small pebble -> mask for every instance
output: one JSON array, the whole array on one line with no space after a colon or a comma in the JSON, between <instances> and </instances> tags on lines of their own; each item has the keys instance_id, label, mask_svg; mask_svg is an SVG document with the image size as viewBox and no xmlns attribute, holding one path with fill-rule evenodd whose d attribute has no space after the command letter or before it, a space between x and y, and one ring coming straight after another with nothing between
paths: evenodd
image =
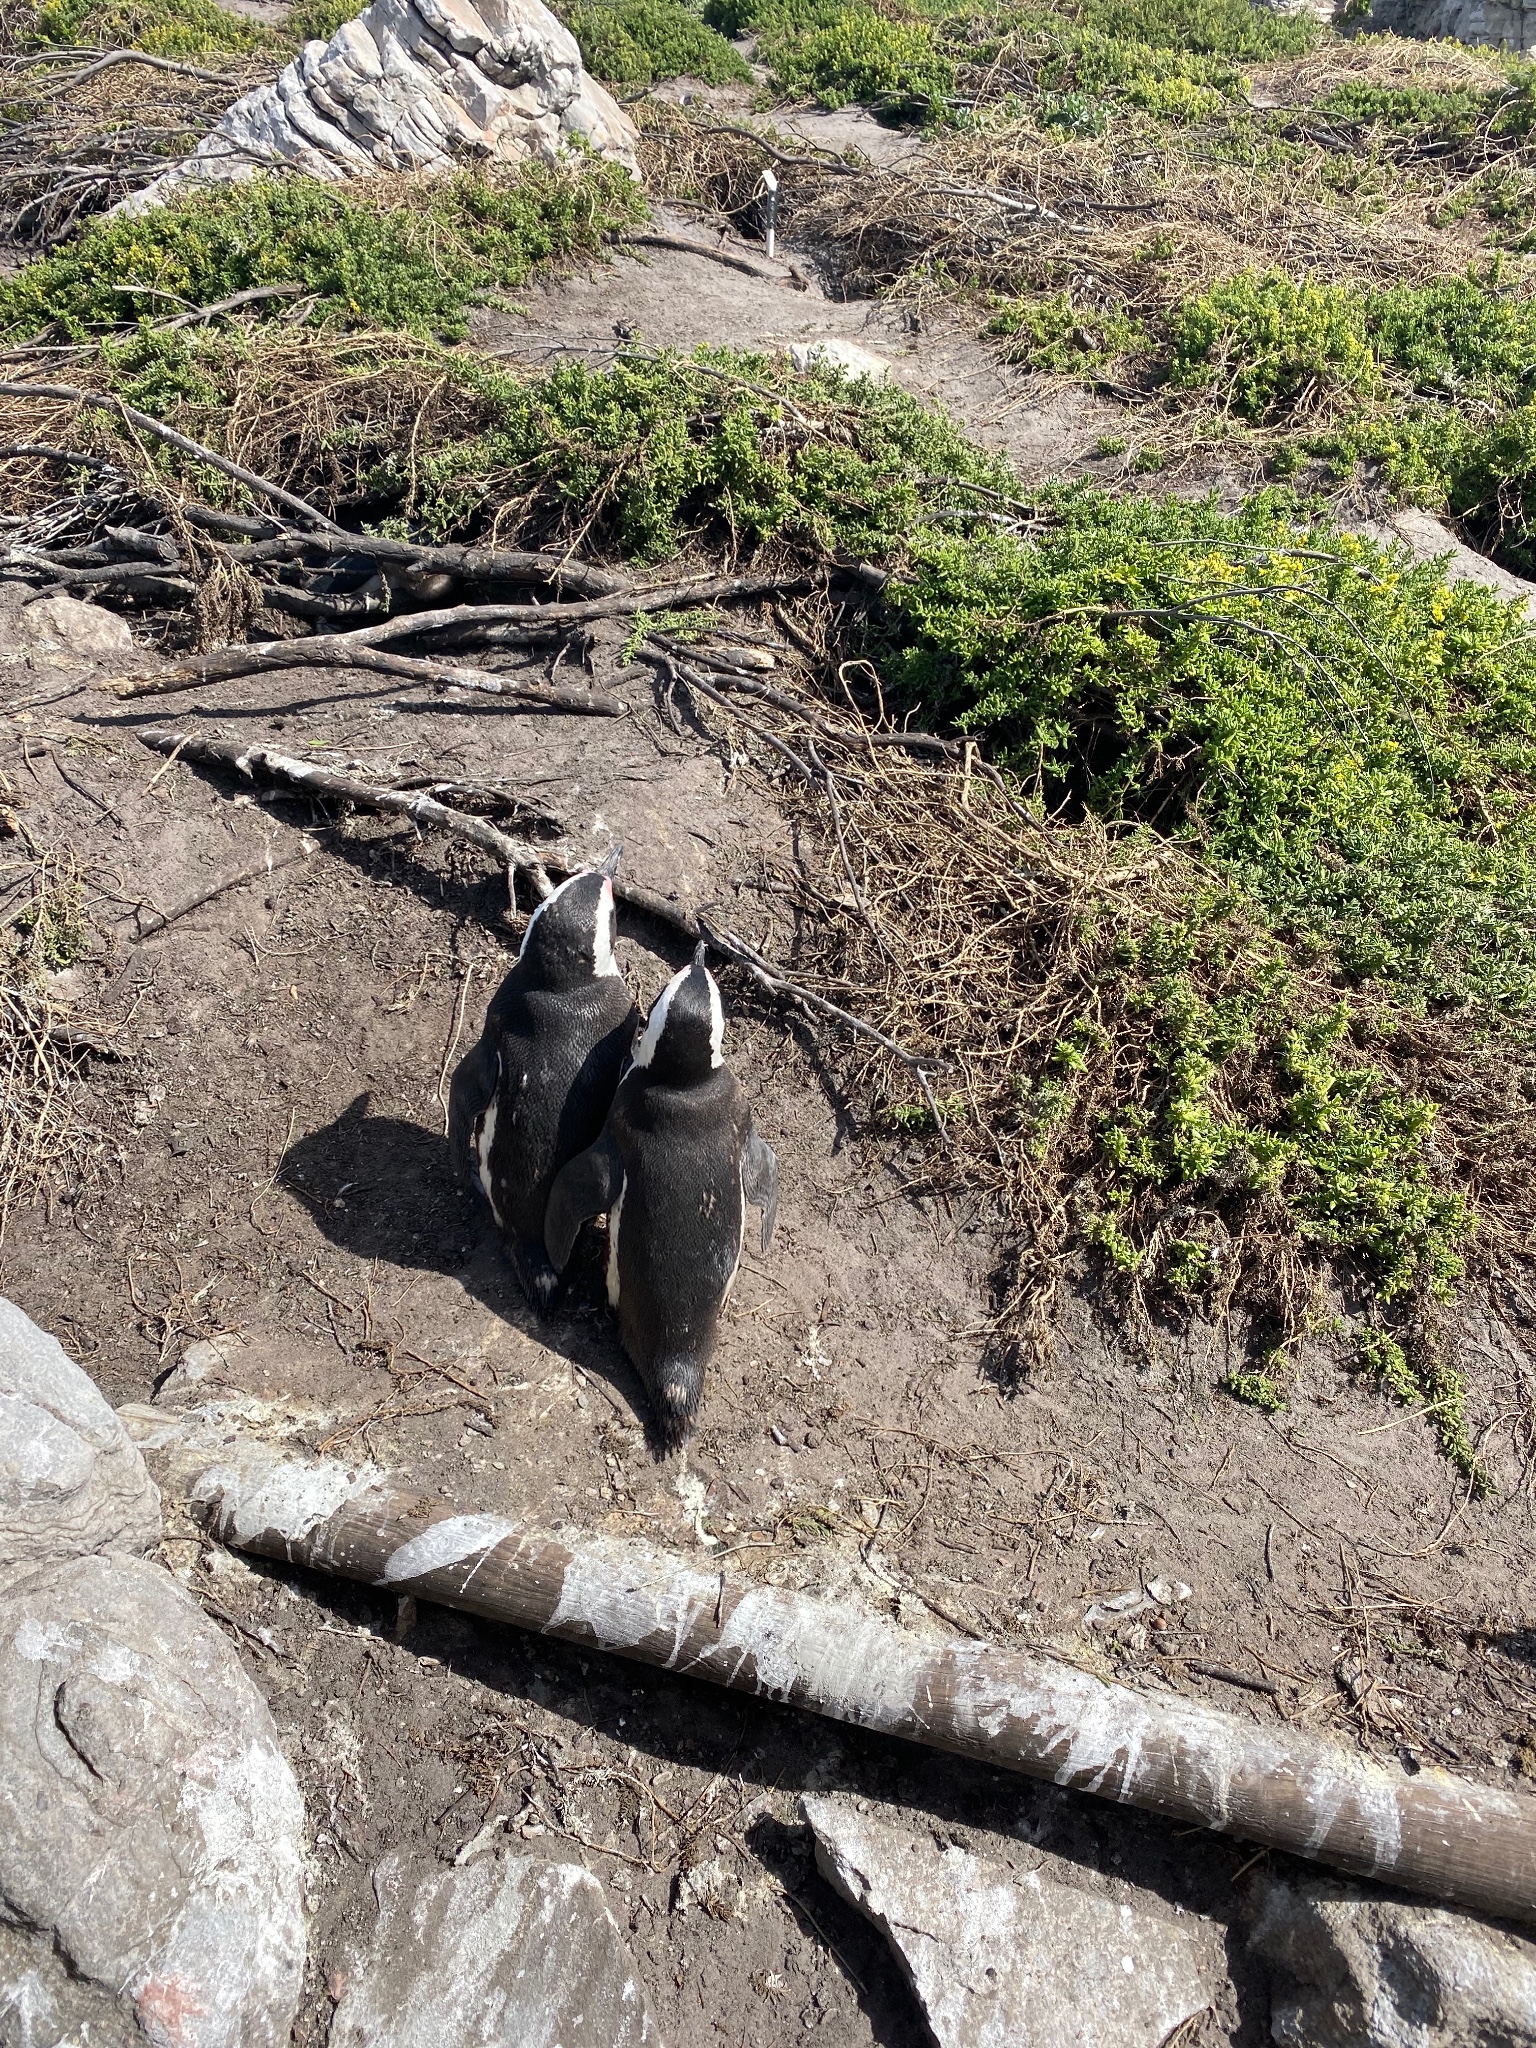
<instances>
[{"instance_id":1,"label":"small pebble","mask_svg":"<svg viewBox=\"0 0 1536 2048\"><path fill-rule=\"evenodd\" d=\"M815 1430L807 1430L805 1434L805 1448L809 1450L815 1450L819 1448L821 1443L821 1434Z\"/></svg>"},{"instance_id":2,"label":"small pebble","mask_svg":"<svg viewBox=\"0 0 1536 2048\"><path fill-rule=\"evenodd\" d=\"M774 1442L781 1447L789 1447L789 1439L779 1425L775 1424L770 1426L770 1434Z\"/></svg>"}]
</instances>

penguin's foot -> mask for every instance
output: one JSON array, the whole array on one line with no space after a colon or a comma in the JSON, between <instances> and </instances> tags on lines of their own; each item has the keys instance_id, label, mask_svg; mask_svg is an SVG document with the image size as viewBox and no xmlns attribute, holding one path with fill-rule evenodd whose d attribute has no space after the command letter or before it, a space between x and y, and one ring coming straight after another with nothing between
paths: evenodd
<instances>
[{"instance_id":1,"label":"penguin's foot","mask_svg":"<svg viewBox=\"0 0 1536 2048\"><path fill-rule=\"evenodd\" d=\"M531 1306L541 1314L549 1311L561 1287L561 1278L551 1263L543 1246L532 1241L521 1241L513 1244L510 1248L513 1265L524 1292Z\"/></svg>"}]
</instances>

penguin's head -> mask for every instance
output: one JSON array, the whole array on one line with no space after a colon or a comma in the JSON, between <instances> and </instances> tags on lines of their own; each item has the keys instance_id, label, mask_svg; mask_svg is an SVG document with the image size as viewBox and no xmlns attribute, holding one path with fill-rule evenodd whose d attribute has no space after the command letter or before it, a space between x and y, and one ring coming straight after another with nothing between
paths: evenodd
<instances>
[{"instance_id":1,"label":"penguin's head","mask_svg":"<svg viewBox=\"0 0 1536 2048\"><path fill-rule=\"evenodd\" d=\"M691 964L672 978L655 1002L633 1054L633 1067L646 1070L651 1078L667 1085L684 1086L704 1079L723 1064L724 1015L719 989L704 963L706 947L701 943Z\"/></svg>"},{"instance_id":2,"label":"penguin's head","mask_svg":"<svg viewBox=\"0 0 1536 2048\"><path fill-rule=\"evenodd\" d=\"M616 845L599 865L567 880L534 910L524 935L518 961L531 969L540 986L556 990L576 987L597 978L620 975L614 955L615 902L612 879L623 849Z\"/></svg>"}]
</instances>

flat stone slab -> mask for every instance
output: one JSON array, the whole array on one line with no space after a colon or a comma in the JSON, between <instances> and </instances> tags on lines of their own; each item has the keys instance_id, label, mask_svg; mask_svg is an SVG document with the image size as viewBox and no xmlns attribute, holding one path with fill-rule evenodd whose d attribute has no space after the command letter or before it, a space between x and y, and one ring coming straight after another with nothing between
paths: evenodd
<instances>
[{"instance_id":1,"label":"flat stone slab","mask_svg":"<svg viewBox=\"0 0 1536 2048\"><path fill-rule=\"evenodd\" d=\"M1536 2039L1536 1943L1462 1912L1371 1895L1337 1880L1318 1878L1293 1885L1274 1879L1266 1886L1250 1946L1272 1972L1272 2039L1283 2048L1525 2048Z\"/></svg>"},{"instance_id":2,"label":"flat stone slab","mask_svg":"<svg viewBox=\"0 0 1536 2048\"><path fill-rule=\"evenodd\" d=\"M616 2048L661 2048L621 1932L609 1911L601 1881L579 1865L506 1853L421 1876L400 1857L387 1857L373 1873L380 1915L371 1951L355 1970L332 2020L329 2048Z\"/></svg>"},{"instance_id":3,"label":"flat stone slab","mask_svg":"<svg viewBox=\"0 0 1536 2048\"><path fill-rule=\"evenodd\" d=\"M89 1377L52 1337L9 1301L0 1298L0 1581L36 1565L112 1548L145 1553L160 1541L160 1495L123 1425Z\"/></svg>"},{"instance_id":4,"label":"flat stone slab","mask_svg":"<svg viewBox=\"0 0 1536 2048\"><path fill-rule=\"evenodd\" d=\"M939 2048L1161 2048L1175 2028L1212 2004L1226 1976L1222 1931L1216 1924L1065 1884L1042 1869L1019 1873L884 1817L868 1802L839 1795L808 1795L802 1804L815 1837L818 1867L831 1884L881 1930L903 1965Z\"/></svg>"},{"instance_id":5,"label":"flat stone slab","mask_svg":"<svg viewBox=\"0 0 1536 2048\"><path fill-rule=\"evenodd\" d=\"M156 2048L286 2048L301 1986L306 1940L301 1899L304 1808L266 1705L225 1638L162 1568L136 1557L80 1556L15 1579L0 1594L0 1926L8 1920L8 1952L1 1952L0 2040L44 2048L55 2043L146 2041Z\"/></svg>"}]
</instances>

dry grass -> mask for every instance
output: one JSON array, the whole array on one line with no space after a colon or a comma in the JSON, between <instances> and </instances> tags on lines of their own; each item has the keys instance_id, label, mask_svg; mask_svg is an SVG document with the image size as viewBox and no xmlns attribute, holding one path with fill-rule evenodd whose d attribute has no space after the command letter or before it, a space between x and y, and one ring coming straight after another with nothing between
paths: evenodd
<instances>
[{"instance_id":1,"label":"dry grass","mask_svg":"<svg viewBox=\"0 0 1536 2048\"><path fill-rule=\"evenodd\" d=\"M1475 216L1447 223L1441 209L1464 178L1431 167L1408 179L1382 168L1377 193L1341 192L1330 182L1339 156L1318 146L1278 175L1273 166L1226 162L1200 147L1199 135L1150 124L1134 143L1055 137L1020 117L973 130L939 130L897 166L877 169L807 156L791 137L731 132L689 109L651 103L643 109L646 179L657 193L706 200L727 215L746 209L768 157L763 140L780 150L781 213L798 243L820 249L850 291L894 293L917 304L967 294L1070 289L1075 295L1144 317L1257 262L1316 280L1344 283L1411 282L1464 273L1487 239Z\"/></svg>"},{"instance_id":2,"label":"dry grass","mask_svg":"<svg viewBox=\"0 0 1536 2048\"><path fill-rule=\"evenodd\" d=\"M43 1195L76 1194L101 1169L107 1142L84 1103L73 1051L77 1041L66 1019L66 1008L50 993L49 978L55 968L80 956L86 943L81 882L71 850L63 847L36 848L24 836L12 842L16 850L0 859L0 1243L14 1211Z\"/></svg>"},{"instance_id":3,"label":"dry grass","mask_svg":"<svg viewBox=\"0 0 1536 2048\"><path fill-rule=\"evenodd\" d=\"M842 690L835 705L806 692L819 724L809 744L803 720L755 705L742 721L799 751L806 773L781 777L785 794L805 815L804 866L769 876L770 890L793 903L793 929L767 927L751 939L765 955L790 960L800 983L885 1032L922 1061L944 1127L935 1133L913 1070L867 1039L846 1039L808 1019L851 1097L878 1127L911 1134L904 1191L982 1214L999 1232L1003 1258L995 1279L991 1366L1006 1383L1049 1360L1061 1285L1085 1272L1085 1244L1105 1191L1103 1125L1129 1108L1154 1109L1165 1085L1143 987L1123 969L1127 945L1184 916L1213 878L1175 846L1116 835L1091 816L1079 824L1044 823L976 754L942 765L866 739L885 723ZM1455 1020L1416 1022L1385 1011L1371 1019L1389 1034L1344 1058L1372 1064L1397 1086L1437 1101L1435 1178L1466 1190L1478 1217L1469 1270L1512 1322L1536 1313L1530 1192L1536 1185L1536 1053L1501 1042L1497 1057ZM1228 1360L1254 1344L1278 1360L1317 1332L1338 1289L1326 1251L1306 1240L1280 1194L1144 1182L1116 1223L1144 1252L1136 1272L1104 1271L1123 1335L1145 1345L1157 1320L1190 1312L1159 1289L1160 1254L1170 1241L1196 1235L1214 1247L1213 1278L1199 1305ZM1274 941L1250 912L1228 909L1219 953L1190 971L1204 1001L1251 992L1275 957ZM1217 1112L1263 1126L1285 1122L1274 1066L1263 1054L1232 1059L1212 1087ZM1298 1015L1332 1009L1339 989L1321 972L1296 976L1292 1001ZM1412 1312L1420 1341L1454 1351L1445 1313L1426 1298ZM859 687L858 662L842 665L843 680ZM1081 1068L1063 1046L1087 1048Z\"/></svg>"},{"instance_id":4,"label":"dry grass","mask_svg":"<svg viewBox=\"0 0 1536 2048\"><path fill-rule=\"evenodd\" d=\"M55 240L78 221L107 210L194 149L232 102L276 70L272 63L229 58L180 69L125 63L91 74L91 55L47 52L0 56L0 97L6 109L0 124L0 242L35 244Z\"/></svg>"}]
</instances>

